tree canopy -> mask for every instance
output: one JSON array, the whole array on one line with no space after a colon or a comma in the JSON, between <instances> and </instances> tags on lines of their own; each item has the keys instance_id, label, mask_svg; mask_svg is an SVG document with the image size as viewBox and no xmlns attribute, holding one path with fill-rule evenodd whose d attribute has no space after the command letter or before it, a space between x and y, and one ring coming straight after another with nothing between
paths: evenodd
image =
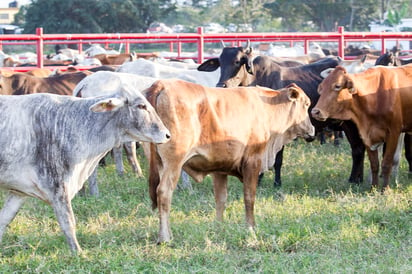
<instances>
[{"instance_id":1,"label":"tree canopy","mask_svg":"<svg viewBox=\"0 0 412 274\"><path fill-rule=\"evenodd\" d=\"M176 6L167 0L157 0L153 1L143 0L73 0L69 1L53 0L33 0L28 7L21 11L26 15L18 17L21 21L24 17L23 27L25 33L34 33L36 28L42 27L45 33L99 33L106 32L110 33L123 32L144 32L150 23L175 12Z\"/></svg>"}]
</instances>

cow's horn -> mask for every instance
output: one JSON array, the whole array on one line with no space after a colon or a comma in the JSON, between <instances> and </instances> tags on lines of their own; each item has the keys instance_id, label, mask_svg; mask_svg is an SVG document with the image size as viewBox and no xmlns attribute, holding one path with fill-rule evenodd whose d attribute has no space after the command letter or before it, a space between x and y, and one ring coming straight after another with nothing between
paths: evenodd
<instances>
[{"instance_id":1,"label":"cow's horn","mask_svg":"<svg viewBox=\"0 0 412 274\"><path fill-rule=\"evenodd\" d=\"M320 75L322 78L326 78L334 69L335 68L328 68L326 69L322 71L321 71Z\"/></svg>"},{"instance_id":2,"label":"cow's horn","mask_svg":"<svg viewBox=\"0 0 412 274\"><path fill-rule=\"evenodd\" d=\"M223 48L225 48L225 45L223 40L220 40Z\"/></svg>"}]
</instances>

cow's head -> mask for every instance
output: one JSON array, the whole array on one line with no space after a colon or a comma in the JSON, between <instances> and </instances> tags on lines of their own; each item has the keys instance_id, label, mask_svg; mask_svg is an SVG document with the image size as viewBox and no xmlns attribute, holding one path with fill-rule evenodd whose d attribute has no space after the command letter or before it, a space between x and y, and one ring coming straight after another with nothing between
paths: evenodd
<instances>
[{"instance_id":1,"label":"cow's head","mask_svg":"<svg viewBox=\"0 0 412 274\"><path fill-rule=\"evenodd\" d=\"M198 68L199 71L215 71L220 65L221 73L219 81L216 86L219 87L232 87L244 85L248 85L247 80L248 74L253 74L253 68L252 63L253 59L252 52L252 48L250 45L250 40L245 47L224 47L221 54L218 58L212 58L202 63Z\"/></svg>"},{"instance_id":2,"label":"cow's head","mask_svg":"<svg viewBox=\"0 0 412 274\"><path fill-rule=\"evenodd\" d=\"M333 118L341 120L350 120L349 114L347 110L352 101L352 96L357 93L356 87L350 76L342 66L338 66L324 79L318 87L318 92L320 95L319 100L311 112L313 118L322 121L326 120L328 118Z\"/></svg>"},{"instance_id":3,"label":"cow's head","mask_svg":"<svg viewBox=\"0 0 412 274\"><path fill-rule=\"evenodd\" d=\"M302 137L308 140L313 140L315 133L315 129L311 122L308 114L308 110L311 104L311 100L300 87L293 83L289 85L285 88L280 90L287 93L288 99L295 107L293 108L294 114L293 116L295 120L293 125L287 132L292 135L292 139L298 137Z\"/></svg>"},{"instance_id":4,"label":"cow's head","mask_svg":"<svg viewBox=\"0 0 412 274\"><path fill-rule=\"evenodd\" d=\"M121 142L135 141L139 141L157 143L164 143L170 141L170 133L163 123L153 107L140 92L131 93L130 91L122 92L112 97L100 100L91 106L90 110L97 113L106 112L115 112L116 117L122 138ZM123 89L130 89L126 84ZM130 95L134 93L134 97Z\"/></svg>"}]
</instances>

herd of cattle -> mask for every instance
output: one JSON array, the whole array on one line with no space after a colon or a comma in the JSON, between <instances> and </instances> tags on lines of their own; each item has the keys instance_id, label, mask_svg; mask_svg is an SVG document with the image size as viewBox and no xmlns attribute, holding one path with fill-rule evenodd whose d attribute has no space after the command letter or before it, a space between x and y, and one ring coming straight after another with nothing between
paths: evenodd
<instances>
[{"instance_id":1,"label":"herd of cattle","mask_svg":"<svg viewBox=\"0 0 412 274\"><path fill-rule=\"evenodd\" d=\"M327 128L344 132L350 144L352 152L352 170L349 177L350 182L362 183L365 149L371 163L372 187L378 187L379 163L378 147L385 145L382 163L383 191L388 188L393 163L399 161L403 133L412 132L412 66L386 61L388 56L370 60L364 58L352 61L345 61L333 56L322 57L309 63L298 60L255 55L251 47L225 47L218 58L212 58L199 65L142 59L129 60L117 66L105 65L89 70L50 74L49 69L34 69L29 73L14 73L3 71L0 80L0 142L3 148L0 152L0 187L8 192L4 205L0 213L0 242L8 225L14 218L27 197L36 197L51 205L71 250L75 252L81 251L75 232L75 219L70 201L89 178L91 194L98 195L96 168L100 160L112 149L117 157L116 165L118 172L122 172L121 147L128 147L128 159L137 175L142 175L135 154L136 143L141 143L149 163L149 191L153 207L159 211L159 243L170 241L172 237L169 220L172 196L183 170L198 183L208 174L212 175L217 220L222 220L227 198L227 176L235 176L243 183L246 223L251 230L255 227L254 208L256 189L263 172L273 167L275 171L275 185L281 185L282 154L285 145L300 136L311 142L315 135ZM405 134L405 154L410 165L412 158L409 135Z\"/></svg>"}]
</instances>

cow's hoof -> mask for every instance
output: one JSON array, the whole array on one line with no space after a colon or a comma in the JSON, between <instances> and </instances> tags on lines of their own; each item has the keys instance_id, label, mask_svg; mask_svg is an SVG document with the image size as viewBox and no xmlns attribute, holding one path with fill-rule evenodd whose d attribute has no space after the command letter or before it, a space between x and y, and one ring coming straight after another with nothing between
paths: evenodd
<instances>
[{"instance_id":1,"label":"cow's hoof","mask_svg":"<svg viewBox=\"0 0 412 274\"><path fill-rule=\"evenodd\" d=\"M357 185L361 184L363 180L359 178L349 178L348 182L351 184L357 184Z\"/></svg>"},{"instance_id":2,"label":"cow's hoof","mask_svg":"<svg viewBox=\"0 0 412 274\"><path fill-rule=\"evenodd\" d=\"M281 187L281 181L274 181L274 187L276 188Z\"/></svg>"}]
</instances>

